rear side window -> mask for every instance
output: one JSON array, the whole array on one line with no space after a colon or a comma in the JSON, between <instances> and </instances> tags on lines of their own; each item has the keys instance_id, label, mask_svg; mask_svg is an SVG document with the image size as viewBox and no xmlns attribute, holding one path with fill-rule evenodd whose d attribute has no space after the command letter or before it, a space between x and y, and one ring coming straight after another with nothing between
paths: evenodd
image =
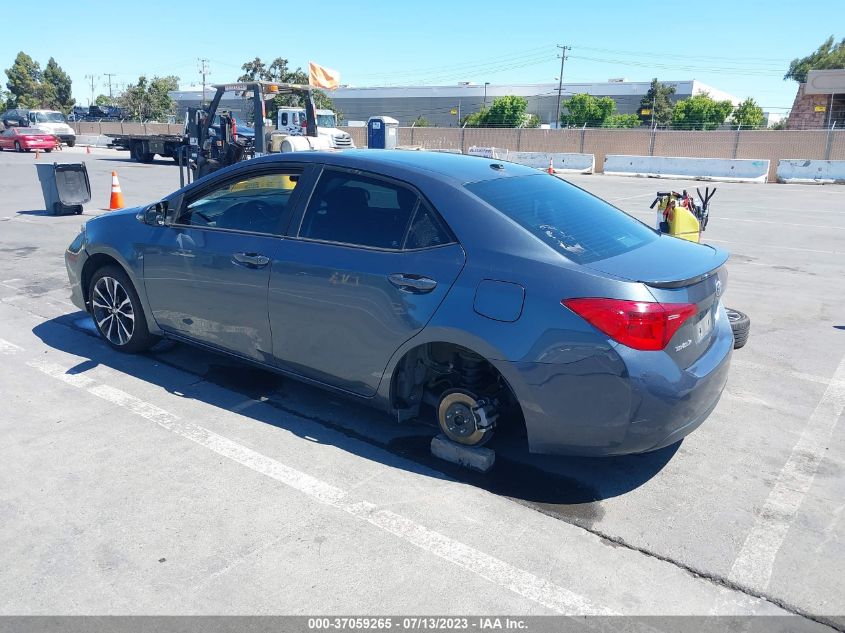
<instances>
[{"instance_id":1,"label":"rear side window","mask_svg":"<svg viewBox=\"0 0 845 633\"><path fill-rule=\"evenodd\" d=\"M400 249L418 200L417 195L411 190L387 181L344 172L326 171L322 175L312 196L301 225L299 236L303 238L361 246L389 249Z\"/></svg>"},{"instance_id":2,"label":"rear side window","mask_svg":"<svg viewBox=\"0 0 845 633\"><path fill-rule=\"evenodd\" d=\"M558 178L539 174L482 181L465 185L467 189L572 261L583 264L615 256L638 248L658 238L656 233L640 222L600 199Z\"/></svg>"},{"instance_id":3,"label":"rear side window","mask_svg":"<svg viewBox=\"0 0 845 633\"><path fill-rule=\"evenodd\" d=\"M431 248L455 242L455 240L434 211L430 209L426 203L421 201L408 232L405 242L405 248L410 250L417 249Z\"/></svg>"}]
</instances>

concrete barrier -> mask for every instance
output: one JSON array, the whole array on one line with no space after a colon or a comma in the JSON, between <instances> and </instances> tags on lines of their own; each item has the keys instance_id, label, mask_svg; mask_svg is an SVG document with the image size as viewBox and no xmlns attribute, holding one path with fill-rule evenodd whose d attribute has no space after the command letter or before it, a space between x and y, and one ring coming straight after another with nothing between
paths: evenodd
<instances>
[{"instance_id":1,"label":"concrete barrier","mask_svg":"<svg viewBox=\"0 0 845 633\"><path fill-rule=\"evenodd\" d=\"M603 172L607 175L618 175L676 179L686 179L731 182L767 182L770 161L753 159L729 159L620 155L606 155Z\"/></svg>"},{"instance_id":2,"label":"concrete barrier","mask_svg":"<svg viewBox=\"0 0 845 633\"><path fill-rule=\"evenodd\" d=\"M777 180L782 183L829 184L845 184L845 160L815 160L793 159L779 159L777 169Z\"/></svg>"},{"instance_id":3,"label":"concrete barrier","mask_svg":"<svg viewBox=\"0 0 845 633\"><path fill-rule=\"evenodd\" d=\"M469 148L468 154L471 155L508 161L539 169L546 170L551 162L556 173L585 174L590 174L594 173L595 159L593 154L546 152L534 152L514 151L492 147L473 147Z\"/></svg>"}]
</instances>

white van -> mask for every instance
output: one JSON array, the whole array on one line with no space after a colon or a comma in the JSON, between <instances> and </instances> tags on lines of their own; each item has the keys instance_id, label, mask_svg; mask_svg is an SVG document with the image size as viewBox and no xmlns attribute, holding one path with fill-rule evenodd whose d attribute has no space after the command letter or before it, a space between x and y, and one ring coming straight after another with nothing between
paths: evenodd
<instances>
[{"instance_id":1,"label":"white van","mask_svg":"<svg viewBox=\"0 0 845 633\"><path fill-rule=\"evenodd\" d=\"M74 130L68 125L65 117L61 112L49 110L28 110L29 126L33 127L56 136L69 147L74 147L76 140L76 136Z\"/></svg>"}]
</instances>

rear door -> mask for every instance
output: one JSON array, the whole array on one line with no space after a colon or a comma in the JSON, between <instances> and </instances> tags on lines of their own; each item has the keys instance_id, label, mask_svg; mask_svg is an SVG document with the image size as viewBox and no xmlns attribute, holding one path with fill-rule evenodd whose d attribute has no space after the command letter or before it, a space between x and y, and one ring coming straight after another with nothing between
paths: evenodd
<instances>
[{"instance_id":1,"label":"rear door","mask_svg":"<svg viewBox=\"0 0 845 633\"><path fill-rule=\"evenodd\" d=\"M269 307L276 361L285 370L364 396L375 394L388 361L397 348L423 328L445 297L464 264L464 253L437 214L417 191L406 184L361 172L327 168L321 175L301 220L295 226L274 259L270 276Z\"/></svg>"}]
</instances>

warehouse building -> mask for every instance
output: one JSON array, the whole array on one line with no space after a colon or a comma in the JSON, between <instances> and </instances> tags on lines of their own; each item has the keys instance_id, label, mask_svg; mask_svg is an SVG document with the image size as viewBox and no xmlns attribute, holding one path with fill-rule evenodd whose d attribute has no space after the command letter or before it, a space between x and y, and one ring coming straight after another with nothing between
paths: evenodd
<instances>
[{"instance_id":1,"label":"warehouse building","mask_svg":"<svg viewBox=\"0 0 845 633\"><path fill-rule=\"evenodd\" d=\"M411 126L418 117L425 118L432 127L457 127L462 117L479 110L486 104L490 105L496 97L512 95L524 96L528 101L528 112L539 116L542 123L554 126L556 122L554 114L558 97L558 83L530 84L478 84L463 82L453 86L342 87L330 92L330 97L343 115L344 124L364 123L370 116L385 115L398 119L400 126ZM616 103L618 114L637 113L641 99L649 90L650 82L630 82L623 79L597 83L564 83L562 89L562 102L576 94L585 93L598 97L610 96ZM738 105L739 98L695 80L661 82L675 87L674 102L706 91L716 100L729 100ZM200 106L202 90L189 88L169 93L177 105L177 118L181 121L187 108ZM228 93L221 103L221 108L228 109L246 118L247 101ZM213 97L213 90L207 89L206 103Z\"/></svg>"},{"instance_id":2,"label":"warehouse building","mask_svg":"<svg viewBox=\"0 0 845 633\"><path fill-rule=\"evenodd\" d=\"M495 97L511 95L524 96L528 101L528 112L539 116L542 123L555 125L556 119L554 115L558 97L558 83L504 85L463 83L453 86L385 87L341 87L331 93L331 97L347 122L365 121L372 115L386 115L397 119L401 126L410 126L420 115L433 126L443 127L458 126L460 118L491 104ZM649 90L650 82L631 82L620 79L597 83L564 83L562 91L562 101L578 93L585 93L598 97L610 96L616 103L618 114L637 113L642 98ZM674 101L688 98L706 91L716 100L729 100L738 105L739 98L695 80L662 82L676 87Z\"/></svg>"}]
</instances>

